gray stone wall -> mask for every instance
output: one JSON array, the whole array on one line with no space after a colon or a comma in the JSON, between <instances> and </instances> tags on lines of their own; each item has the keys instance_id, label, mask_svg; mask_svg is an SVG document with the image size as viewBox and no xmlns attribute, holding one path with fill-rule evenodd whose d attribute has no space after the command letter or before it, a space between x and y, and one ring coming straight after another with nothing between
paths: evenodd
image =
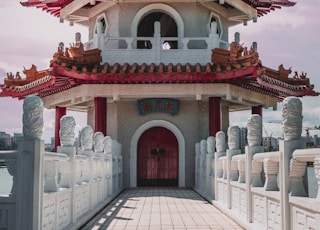
<instances>
[{"instance_id":1,"label":"gray stone wall","mask_svg":"<svg viewBox=\"0 0 320 230\"><path fill-rule=\"evenodd\" d=\"M209 31L210 11L202 6L195 3L172 3L166 4L174 8L180 15L184 23L184 37L208 37ZM110 7L110 8L100 14L96 15L99 17L102 13L105 13L108 25L107 36L131 37L131 27L132 21L137 12L142 8L153 3L121 3ZM222 24L223 34L222 32L223 39L228 39L227 27L228 29L227 22L224 18L220 18ZM89 39L93 39L93 33L95 26L96 18L92 18L89 23Z\"/></svg>"},{"instance_id":2,"label":"gray stone wall","mask_svg":"<svg viewBox=\"0 0 320 230\"><path fill-rule=\"evenodd\" d=\"M143 116L139 114L136 100L132 101L119 101L108 105L108 120L107 129L108 135L122 143L124 187L129 187L130 183L130 143L135 132L140 126L149 121L156 120L164 120L170 122L179 129L183 136L185 141L185 187L194 187L194 173L195 161L194 163L195 155L194 144L204 138L208 135L208 111L206 106L207 102L202 102L201 107L197 101L180 101L179 114L174 116L164 113L154 113ZM118 117L114 115L118 113Z\"/></svg>"}]
</instances>

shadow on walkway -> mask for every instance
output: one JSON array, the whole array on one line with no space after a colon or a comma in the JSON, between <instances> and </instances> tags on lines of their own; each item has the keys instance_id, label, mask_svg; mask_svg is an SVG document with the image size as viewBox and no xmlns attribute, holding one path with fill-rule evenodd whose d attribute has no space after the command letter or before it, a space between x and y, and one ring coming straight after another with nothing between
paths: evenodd
<instances>
[{"instance_id":1,"label":"shadow on walkway","mask_svg":"<svg viewBox=\"0 0 320 230\"><path fill-rule=\"evenodd\" d=\"M148 229L157 230L163 229L167 230L172 229L223 229L244 229L235 222L205 200L192 189L178 188L171 187L169 188L150 188L140 187L138 188L128 189L123 192L108 205L103 209L92 219L79 229L90 229L94 230L101 229L127 229L131 230L136 229Z\"/></svg>"}]
</instances>

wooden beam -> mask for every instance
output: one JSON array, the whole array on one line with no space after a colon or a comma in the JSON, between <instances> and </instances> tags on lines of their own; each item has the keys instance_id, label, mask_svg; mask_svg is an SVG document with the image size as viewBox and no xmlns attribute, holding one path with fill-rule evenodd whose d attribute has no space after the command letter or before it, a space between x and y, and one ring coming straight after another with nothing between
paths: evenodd
<instances>
[{"instance_id":1,"label":"wooden beam","mask_svg":"<svg viewBox=\"0 0 320 230\"><path fill-rule=\"evenodd\" d=\"M95 6L90 9L89 13L89 17L91 18L99 14L112 6L116 4L116 1L107 1L100 3L95 5Z\"/></svg>"},{"instance_id":2,"label":"wooden beam","mask_svg":"<svg viewBox=\"0 0 320 230\"><path fill-rule=\"evenodd\" d=\"M60 18L65 19L69 18L68 17L68 16L82 8L84 6L88 4L92 0L76 0L78 1L73 1L69 4L65 6L65 7L61 9L60 14Z\"/></svg>"},{"instance_id":3,"label":"wooden beam","mask_svg":"<svg viewBox=\"0 0 320 230\"><path fill-rule=\"evenodd\" d=\"M200 4L213 12L218 14L222 16L223 17L228 18L228 13L227 9L221 6L217 3L213 2L199 1Z\"/></svg>"},{"instance_id":4,"label":"wooden beam","mask_svg":"<svg viewBox=\"0 0 320 230\"><path fill-rule=\"evenodd\" d=\"M257 18L257 10L244 2L241 0L224 0L226 3L232 6L245 14L249 16L250 19L255 18Z\"/></svg>"}]
</instances>

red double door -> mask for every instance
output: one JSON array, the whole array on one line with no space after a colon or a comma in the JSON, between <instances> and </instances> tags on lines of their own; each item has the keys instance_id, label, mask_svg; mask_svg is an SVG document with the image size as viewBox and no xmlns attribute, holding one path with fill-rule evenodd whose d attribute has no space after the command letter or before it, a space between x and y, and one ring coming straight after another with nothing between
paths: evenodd
<instances>
[{"instance_id":1,"label":"red double door","mask_svg":"<svg viewBox=\"0 0 320 230\"><path fill-rule=\"evenodd\" d=\"M137 160L137 180L138 186L178 186L178 143L176 138L174 134L169 130L165 128L161 127L154 127L145 131L141 136L138 143Z\"/></svg>"}]
</instances>

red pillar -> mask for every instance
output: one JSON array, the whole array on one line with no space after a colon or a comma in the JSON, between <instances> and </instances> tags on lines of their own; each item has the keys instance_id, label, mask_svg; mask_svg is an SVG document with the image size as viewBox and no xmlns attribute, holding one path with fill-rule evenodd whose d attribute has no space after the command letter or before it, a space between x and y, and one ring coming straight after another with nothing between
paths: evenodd
<instances>
[{"instance_id":1,"label":"red pillar","mask_svg":"<svg viewBox=\"0 0 320 230\"><path fill-rule=\"evenodd\" d=\"M107 102L106 98L102 97L96 97L94 100L94 106L95 110L94 112L95 120L95 124L94 128L95 132L101 132L105 135L107 135L106 128L106 120L107 110L107 106L106 102Z\"/></svg>"},{"instance_id":2,"label":"red pillar","mask_svg":"<svg viewBox=\"0 0 320 230\"><path fill-rule=\"evenodd\" d=\"M55 153L57 149L57 146L60 146L60 138L59 134L60 128L60 122L61 116L62 118L65 114L66 116L66 107L61 107L57 106L56 108L55 119L55 132L54 147Z\"/></svg>"},{"instance_id":3,"label":"red pillar","mask_svg":"<svg viewBox=\"0 0 320 230\"><path fill-rule=\"evenodd\" d=\"M221 105L220 107L221 98L219 97L209 97L209 136L215 136L218 131L221 131Z\"/></svg>"},{"instance_id":4,"label":"red pillar","mask_svg":"<svg viewBox=\"0 0 320 230\"><path fill-rule=\"evenodd\" d=\"M261 116L262 118L262 106L261 105L259 106L253 106L251 110L253 111L250 113L254 114L257 114Z\"/></svg>"}]
</instances>

